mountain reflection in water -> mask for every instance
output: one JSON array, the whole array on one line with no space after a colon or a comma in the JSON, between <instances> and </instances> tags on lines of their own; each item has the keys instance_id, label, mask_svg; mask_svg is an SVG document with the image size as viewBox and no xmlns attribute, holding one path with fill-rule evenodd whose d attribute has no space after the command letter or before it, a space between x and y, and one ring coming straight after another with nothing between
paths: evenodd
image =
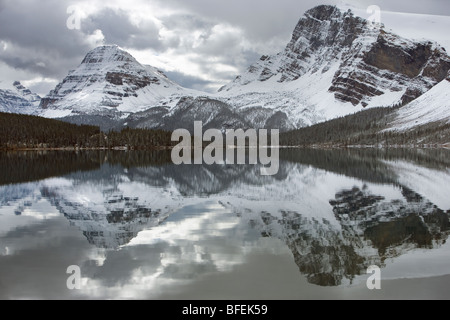
<instances>
[{"instance_id":1,"label":"mountain reflection in water","mask_svg":"<svg viewBox=\"0 0 450 320\"><path fill-rule=\"evenodd\" d=\"M56 152L0 153L0 163L4 169L0 174L0 218L35 216L50 218L48 208L65 217L73 228L80 231L90 244L102 251L103 261L114 252L122 254L128 248L160 244L158 258L152 260L153 267L140 269L145 277L195 278L213 271L229 270L226 264L239 264L241 259L227 247L218 241L232 236L243 247L241 255L250 250L263 238L278 239L291 251L296 264L309 283L321 286L338 286L349 284L372 265L385 266L387 260L397 258L415 249L435 249L445 244L449 234L449 198L450 158L447 150L287 150L281 150L280 170L276 176L259 176L259 166L245 165L192 165L176 166L170 163L170 153L165 151L153 152ZM17 230L23 227L22 222L0 228L0 237L6 245L0 263L5 256L20 254L20 249L14 250ZM191 219L201 226L193 231L177 230L182 221ZM97 261L98 268L106 263Z\"/></svg>"}]
</instances>

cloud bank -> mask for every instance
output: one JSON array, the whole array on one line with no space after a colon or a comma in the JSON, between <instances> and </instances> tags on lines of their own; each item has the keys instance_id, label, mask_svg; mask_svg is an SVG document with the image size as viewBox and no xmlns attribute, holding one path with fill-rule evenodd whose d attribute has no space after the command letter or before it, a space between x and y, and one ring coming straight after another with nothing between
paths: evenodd
<instances>
[{"instance_id":1,"label":"cloud bank","mask_svg":"<svg viewBox=\"0 0 450 320\"><path fill-rule=\"evenodd\" d=\"M58 0L0 0L0 87L19 79L43 96L66 76L68 71L77 67L88 51L101 44L116 44L133 54L142 64L150 64L163 70L174 80L186 87L213 92L231 80L264 54L273 54L284 49L298 20L305 11L317 5L317 1L280 0L276 2L267 0L231 0L227 1L207 0L154 0L150 1L138 0L123 1L115 0L104 2L97 0L62 1ZM450 15L450 4L447 0L417 1L383 1L377 3L384 10L446 15ZM372 1L352 1L346 1L365 9ZM68 28L68 19L79 20L79 28ZM335 0L324 0L323 4L343 4L346 2Z\"/></svg>"}]
</instances>

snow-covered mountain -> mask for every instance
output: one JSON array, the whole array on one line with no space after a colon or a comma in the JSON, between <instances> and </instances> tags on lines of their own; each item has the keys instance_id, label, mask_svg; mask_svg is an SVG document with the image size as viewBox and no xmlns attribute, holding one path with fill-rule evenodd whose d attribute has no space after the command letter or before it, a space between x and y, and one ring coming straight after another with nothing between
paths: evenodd
<instances>
[{"instance_id":1,"label":"snow-covered mountain","mask_svg":"<svg viewBox=\"0 0 450 320\"><path fill-rule=\"evenodd\" d=\"M140 112L157 105L166 105L175 102L182 96L195 94L194 91L183 88L166 77L163 72L153 67L141 64L127 52L115 45L98 47L88 53L78 68L74 70L43 99L40 105L42 116L52 118L61 118L81 122L89 116L102 116L117 121L132 113Z\"/></svg>"},{"instance_id":2,"label":"snow-covered mountain","mask_svg":"<svg viewBox=\"0 0 450 320\"><path fill-rule=\"evenodd\" d=\"M178 103L173 108L163 107L152 108L142 112L131 115L125 120L125 124L134 128L161 128L167 130L175 130L179 128L184 128L193 131L193 125L194 121L202 121L204 129L221 129L223 130L231 128L252 128L252 121L247 120L244 114L234 110L227 104L221 101L206 96L194 97L186 97L180 99Z\"/></svg>"},{"instance_id":3,"label":"snow-covered mountain","mask_svg":"<svg viewBox=\"0 0 450 320\"><path fill-rule=\"evenodd\" d=\"M0 112L16 113L23 114L31 114L36 112L41 100L40 96L32 92L18 81L15 81L10 89L0 90Z\"/></svg>"},{"instance_id":4,"label":"snow-covered mountain","mask_svg":"<svg viewBox=\"0 0 450 320\"><path fill-rule=\"evenodd\" d=\"M179 120L195 118L204 122L211 122L223 128L227 122L258 128L276 128L283 131L307 126L353 113L371 107L387 107L400 104L405 104L416 99L444 79L450 67L450 59L445 50L438 43L426 40L414 41L397 35L382 25L376 27L353 11L332 6L318 6L306 12L296 26L291 40L283 52L272 56L263 56L244 73L223 88L216 94L203 99L187 99L182 101L172 109L150 109L127 119L126 124L133 127L188 128L193 125ZM211 121L218 114L222 115L221 121ZM223 118L224 111L228 116L227 120ZM190 101L187 109L185 101ZM210 102L205 105L205 99Z\"/></svg>"},{"instance_id":5,"label":"snow-covered mountain","mask_svg":"<svg viewBox=\"0 0 450 320\"><path fill-rule=\"evenodd\" d=\"M390 130L403 131L409 130L415 127L423 125L437 123L441 124L450 123L450 72L448 78L442 81L423 95L414 101L400 109L395 114L394 120L390 124Z\"/></svg>"},{"instance_id":6,"label":"snow-covered mountain","mask_svg":"<svg viewBox=\"0 0 450 320\"><path fill-rule=\"evenodd\" d=\"M174 108L150 109L127 119L126 124L133 127L188 128L193 125L184 122L179 119L195 119L210 122L221 128L226 127L227 122L258 128L276 128L283 131L303 127L350 114L372 107L387 107L400 104L404 105L419 97L444 79L450 67L450 58L443 47L435 42L427 40L411 40L397 35L391 30L382 25L374 26L361 16L361 12L330 6L318 6L306 12L296 26L291 40L283 52L272 56L263 56L243 74L208 98L182 100ZM217 114L221 114L221 121L212 121ZM228 117L223 118L224 110ZM188 100L189 108L185 107Z\"/></svg>"},{"instance_id":7,"label":"snow-covered mountain","mask_svg":"<svg viewBox=\"0 0 450 320\"><path fill-rule=\"evenodd\" d=\"M194 120L202 120L205 125L212 128L251 127L242 116L233 111L231 107L225 103L208 97L203 93L184 88L169 79L160 71L150 66L145 66L136 61L129 53L115 46L101 46L89 52L77 69L73 71L48 95L42 99L40 114L45 117L57 118L71 122L96 125L106 128L120 128L124 126L143 128L160 128L168 130L192 127Z\"/></svg>"},{"instance_id":8,"label":"snow-covered mountain","mask_svg":"<svg viewBox=\"0 0 450 320\"><path fill-rule=\"evenodd\" d=\"M389 31L382 25L375 27L365 19L357 16L350 10L343 10L333 6L318 6L306 12L297 24L291 40L284 51L272 56L264 56L243 74L237 77L234 81L220 89L220 96L227 99L228 103L241 110L273 110L267 116L276 112L285 114L292 128L297 128L356 112L369 107L392 106L400 103L405 104L417 98L445 78L450 67L450 59L444 48L432 41L417 42L399 36Z\"/></svg>"},{"instance_id":9,"label":"snow-covered mountain","mask_svg":"<svg viewBox=\"0 0 450 320\"><path fill-rule=\"evenodd\" d=\"M263 56L245 72L214 95L184 88L167 78L162 72L151 66L144 66L128 53L115 45L101 46L88 53L78 68L74 70L41 101L39 109L34 114L50 118L56 118L75 123L97 125L105 129L128 127L167 129L171 130L179 128L192 129L193 120L200 120L208 127L220 128L241 127L279 129L283 131L307 126L357 112L370 107L387 107L400 104L405 105L415 100L439 84L428 96L428 101L445 89L445 80L450 69L450 58L443 47L435 42L427 40L413 40L402 37L382 25L374 25L363 17L359 11L324 5L320 5L307 11L299 21L285 50L273 56ZM15 105L24 105L24 101L16 99Z\"/></svg>"}]
</instances>

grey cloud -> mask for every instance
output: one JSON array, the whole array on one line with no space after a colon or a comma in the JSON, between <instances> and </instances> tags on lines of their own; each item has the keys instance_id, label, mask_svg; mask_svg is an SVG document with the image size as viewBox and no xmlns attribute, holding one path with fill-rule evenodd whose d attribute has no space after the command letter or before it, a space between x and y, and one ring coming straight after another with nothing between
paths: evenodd
<instances>
[{"instance_id":1,"label":"grey cloud","mask_svg":"<svg viewBox=\"0 0 450 320\"><path fill-rule=\"evenodd\" d=\"M199 76L188 75L181 72L165 71L168 78L183 86L184 87L206 92L214 92L222 86L233 79L237 76L236 72L221 70L217 67L218 63L225 65L236 67L239 70L244 70L252 63L259 59L260 54L252 51L244 51L234 54L222 54L218 56L203 54L195 56L189 58L189 61L200 69ZM213 80L204 80L208 78Z\"/></svg>"},{"instance_id":2,"label":"grey cloud","mask_svg":"<svg viewBox=\"0 0 450 320\"><path fill-rule=\"evenodd\" d=\"M47 0L36 2L18 0L0 12L0 39L6 40L24 47L43 49L50 51L56 49L63 55L68 56L74 56L84 48L81 48L85 37L78 32L70 31L66 26L66 22L69 16L66 11L67 7L63 2L54 0Z\"/></svg>"},{"instance_id":3,"label":"grey cloud","mask_svg":"<svg viewBox=\"0 0 450 320\"><path fill-rule=\"evenodd\" d=\"M138 49L147 49L151 48L155 50L163 50L163 44L159 39L159 29L155 24L148 20L143 26L137 26L132 23L128 13L122 10L114 10L107 8L84 20L82 25L82 29L86 34L91 34L97 29L101 30L105 38L105 42L111 44L116 44L123 47Z\"/></svg>"},{"instance_id":4,"label":"grey cloud","mask_svg":"<svg viewBox=\"0 0 450 320\"><path fill-rule=\"evenodd\" d=\"M7 50L0 51L0 60L12 67L30 71L48 77L61 78L70 70L80 63L82 58L90 48L85 41L86 35L78 31L70 30L65 26L68 18L67 7L62 1L52 0L45 0L37 2L20 0L12 1L0 11L0 39L9 43Z\"/></svg>"},{"instance_id":5,"label":"grey cloud","mask_svg":"<svg viewBox=\"0 0 450 320\"><path fill-rule=\"evenodd\" d=\"M108 252L106 262L100 267L95 264L92 264L88 262L81 266L81 268L86 275L95 275L95 279L101 281L104 286L111 287L126 284L130 279L134 270L139 268L143 263L140 261L131 257L129 250L121 250L117 251L112 251ZM154 258L158 257L155 253Z\"/></svg>"},{"instance_id":6,"label":"grey cloud","mask_svg":"<svg viewBox=\"0 0 450 320\"><path fill-rule=\"evenodd\" d=\"M28 86L28 90L29 89L33 92L38 94L42 97L43 97L48 94L50 90L54 88L57 84L57 82L51 83L53 82L40 82L33 85Z\"/></svg>"},{"instance_id":7,"label":"grey cloud","mask_svg":"<svg viewBox=\"0 0 450 320\"><path fill-rule=\"evenodd\" d=\"M163 25L165 29L171 31L174 35L168 39L164 39L164 44L166 48L170 48L175 49L192 51L192 47L193 43L188 41L185 35L194 33L195 32L202 32L201 38L207 38L211 34L211 30L215 25L216 23L210 20L191 14L173 14L175 15L165 16L160 18Z\"/></svg>"},{"instance_id":8,"label":"grey cloud","mask_svg":"<svg viewBox=\"0 0 450 320\"><path fill-rule=\"evenodd\" d=\"M168 78L184 87L189 88L190 88L202 91L207 91L208 89L207 88L209 84L210 86L210 81L205 80L200 77L197 77L185 74L181 72L167 71L163 72L166 74Z\"/></svg>"},{"instance_id":9,"label":"grey cloud","mask_svg":"<svg viewBox=\"0 0 450 320\"><path fill-rule=\"evenodd\" d=\"M86 42L86 38L96 30L101 29L107 43L115 43L125 48L141 50L150 49L163 56L169 49L171 55L197 54L200 58L192 62L202 67L206 73L198 76L227 81L233 78L217 71L213 63L204 62L214 60L237 68L242 71L264 54L273 54L283 50L290 37L296 24L305 11L317 5L316 1L280 0L276 2L271 0L245 1L231 0L227 1L205 0L152 0L160 7L176 13L156 17L170 33L169 37L160 37L160 29L150 19L138 28L130 18L130 12L140 9L123 6L123 10L103 9L82 20L81 30L69 30L66 26L68 5L80 3L89 4L88 0L69 1L51 0L32 1L28 0L0 0L0 39L8 43L8 50L0 50L0 60L12 68L25 71L34 77L38 75L61 80L69 70L77 67L92 45ZM448 0L434 0L425 2L401 0L397 1L377 0L345 0L362 8L372 4L378 4L382 10L450 15L450 4ZM242 31L235 34L231 32L212 37L212 29L217 24L233 26ZM195 48L190 36L194 31L202 34L203 43ZM205 85L192 79L184 81L197 87ZM337 0L322 0L323 4L335 4L345 2ZM93 7L102 3L91 0ZM244 42L248 44L245 49L241 47Z\"/></svg>"},{"instance_id":10,"label":"grey cloud","mask_svg":"<svg viewBox=\"0 0 450 320\"><path fill-rule=\"evenodd\" d=\"M47 51L44 49L25 46L12 45L4 52L0 55L0 60L4 62L8 65L16 69L21 69L35 74L39 74L44 77L55 78L60 79L66 75L68 70L77 66L81 61L79 56L62 56L56 51ZM85 53L80 52L80 56Z\"/></svg>"},{"instance_id":11,"label":"grey cloud","mask_svg":"<svg viewBox=\"0 0 450 320\"><path fill-rule=\"evenodd\" d=\"M382 10L391 11L413 13L425 14L438 15L450 15L450 2L447 0L439 0L427 1L426 3L422 1L398 0L394 1L388 0L379 0L375 1L371 0L363 0L357 2L358 6L362 8L367 7L370 5L378 5Z\"/></svg>"},{"instance_id":12,"label":"grey cloud","mask_svg":"<svg viewBox=\"0 0 450 320\"><path fill-rule=\"evenodd\" d=\"M242 39L240 35L236 34L228 33L217 38L212 38L212 33L203 35L203 39L204 43L198 48L196 50L197 53L202 53L210 55L221 55L226 54L231 51L238 50Z\"/></svg>"},{"instance_id":13,"label":"grey cloud","mask_svg":"<svg viewBox=\"0 0 450 320\"><path fill-rule=\"evenodd\" d=\"M211 28L215 25L215 22L208 20L196 15L192 14L173 14L173 15L161 17L163 24L170 30L187 30L191 31L200 30L207 30Z\"/></svg>"},{"instance_id":14,"label":"grey cloud","mask_svg":"<svg viewBox=\"0 0 450 320\"><path fill-rule=\"evenodd\" d=\"M214 49L210 47L208 55L201 54L197 57L192 57L190 60L194 63L200 65L205 73L210 73L212 70L216 74L229 78L231 76L227 71L226 73L215 70L215 66L219 63L226 65L232 66L239 69L244 69L255 62L261 57L261 53L251 50L244 50L238 46L233 47L229 47L226 49L221 49L221 53L218 47L216 52L212 50ZM205 57L215 58L208 61L208 60L203 57Z\"/></svg>"},{"instance_id":15,"label":"grey cloud","mask_svg":"<svg viewBox=\"0 0 450 320\"><path fill-rule=\"evenodd\" d=\"M290 35L298 20L305 10L317 5L317 1L308 0L299 2L298 0L280 0L276 2L271 0L249 1L232 0L226 1L194 0L190 1L174 0L168 0L168 3L181 7L201 16L205 16L218 21L224 21L238 27L242 28L248 36L257 41L279 36L281 34L285 35ZM330 3L334 1L325 1L322 3Z\"/></svg>"},{"instance_id":16,"label":"grey cloud","mask_svg":"<svg viewBox=\"0 0 450 320\"><path fill-rule=\"evenodd\" d=\"M217 81L224 81L225 83L231 79L232 79L237 76L234 72L230 71L219 70L218 71L216 62L212 61L204 61L204 63L200 65L200 69L202 74L213 75L216 80L217 78Z\"/></svg>"}]
</instances>

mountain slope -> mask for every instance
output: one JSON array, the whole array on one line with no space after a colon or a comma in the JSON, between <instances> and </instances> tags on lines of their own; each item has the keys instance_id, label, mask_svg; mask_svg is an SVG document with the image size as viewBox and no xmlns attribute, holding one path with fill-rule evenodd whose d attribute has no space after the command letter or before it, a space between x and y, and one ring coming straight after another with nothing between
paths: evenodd
<instances>
[{"instance_id":1,"label":"mountain slope","mask_svg":"<svg viewBox=\"0 0 450 320\"><path fill-rule=\"evenodd\" d=\"M130 115L125 121L125 125L135 128L157 128L172 131L181 128L187 129L193 133L193 126L195 121L201 121L203 125L204 130L211 129L220 129L224 130L232 128L251 128L251 122L245 120L243 116L233 111L231 107L225 103L208 97L182 97L173 109L162 107L152 108L146 111Z\"/></svg>"},{"instance_id":2,"label":"mountain slope","mask_svg":"<svg viewBox=\"0 0 450 320\"><path fill-rule=\"evenodd\" d=\"M231 83L220 89L219 97L227 98L229 103L238 109L255 108L266 108L285 113L293 128L302 127L359 111L367 107L389 106L412 101L444 79L450 67L450 59L443 48L437 44L429 41L417 42L402 38L382 28L371 28L365 19L355 16L352 11L345 11L333 6L318 6L306 12L297 25L293 33L292 39L283 52L272 56L264 56Z\"/></svg>"},{"instance_id":3,"label":"mountain slope","mask_svg":"<svg viewBox=\"0 0 450 320\"><path fill-rule=\"evenodd\" d=\"M0 112L16 113L23 114L30 114L34 113L39 105L41 98L40 96L32 92L21 84L19 81L15 81L11 89L1 90L0 88Z\"/></svg>"},{"instance_id":4,"label":"mountain slope","mask_svg":"<svg viewBox=\"0 0 450 320\"><path fill-rule=\"evenodd\" d=\"M285 131L306 127L351 114L368 108L404 105L416 99L445 79L450 68L450 58L443 47L429 40L415 41L400 37L382 26L375 28L365 19L350 11L331 6L321 5L307 11L299 21L285 50L273 56L264 56L244 73L215 94L211 95L184 88L170 80L160 71L150 66L142 65L128 53L116 46L101 46L89 52L78 68L70 73L51 93L41 100L38 115L79 124L99 125L103 130L131 127L170 130L181 128L191 129L194 119L218 128L243 127L278 129Z\"/></svg>"},{"instance_id":5,"label":"mountain slope","mask_svg":"<svg viewBox=\"0 0 450 320\"><path fill-rule=\"evenodd\" d=\"M116 120L128 114L141 111L158 104L163 99L173 96L178 97L182 95L192 94L191 90L185 89L171 81L160 71L150 66L145 66L136 61L134 57L117 46L103 46L96 48L87 54L79 67L73 71L52 91L41 101L42 115L47 117L60 118L64 117L88 115L107 116Z\"/></svg>"},{"instance_id":6,"label":"mountain slope","mask_svg":"<svg viewBox=\"0 0 450 320\"><path fill-rule=\"evenodd\" d=\"M390 124L390 130L407 131L419 126L437 122L446 123L450 123L450 76L445 80L444 80L431 89L426 93L414 101L400 109L395 114L395 118Z\"/></svg>"}]
</instances>

